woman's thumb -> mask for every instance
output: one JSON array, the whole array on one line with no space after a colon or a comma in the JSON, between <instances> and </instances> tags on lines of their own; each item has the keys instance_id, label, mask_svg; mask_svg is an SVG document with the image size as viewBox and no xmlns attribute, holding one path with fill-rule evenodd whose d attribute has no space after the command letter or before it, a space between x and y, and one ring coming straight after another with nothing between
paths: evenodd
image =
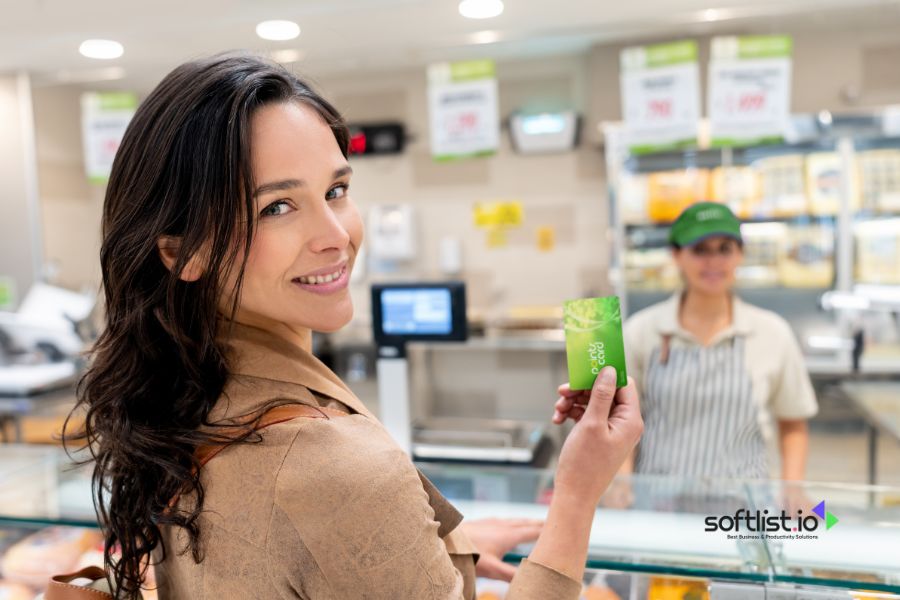
<instances>
[{"instance_id":1,"label":"woman's thumb","mask_svg":"<svg viewBox=\"0 0 900 600\"><path fill-rule=\"evenodd\" d=\"M594 383L592 388L588 405L585 411L585 418L595 418L605 420L608 418L613 400L616 390L616 371L614 367L610 366L606 366L599 373Z\"/></svg>"}]
</instances>

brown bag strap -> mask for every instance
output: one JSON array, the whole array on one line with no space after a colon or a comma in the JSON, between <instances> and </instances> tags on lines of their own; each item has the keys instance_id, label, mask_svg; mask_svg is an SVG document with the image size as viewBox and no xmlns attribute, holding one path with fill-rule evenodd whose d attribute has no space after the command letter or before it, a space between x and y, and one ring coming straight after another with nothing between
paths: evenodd
<instances>
[{"instance_id":1,"label":"brown bag strap","mask_svg":"<svg viewBox=\"0 0 900 600\"><path fill-rule=\"evenodd\" d=\"M93 582L107 580L107 574L101 567L91 566L74 573L52 576L43 600L110 600L114 597L107 592L91 587L72 585L71 581L81 578L89 579ZM287 404L270 409L259 420L253 430L257 431L273 425L301 418L329 419L348 415L349 414L335 409L298 404ZM201 469L229 444L216 444L197 447L195 453ZM241 434L246 430L237 427L225 429ZM178 495L169 502L169 508L174 507L178 500Z\"/></svg>"},{"instance_id":2,"label":"brown bag strap","mask_svg":"<svg viewBox=\"0 0 900 600\"><path fill-rule=\"evenodd\" d=\"M300 404L287 404L272 408L261 417L254 430L258 431L270 426L300 418L328 419L335 417L348 416L348 413L325 407L316 407ZM228 444L212 444L198 447L195 451L195 456L198 460L200 467L204 466L220 452L226 448ZM243 433L245 430L238 427L225 429L226 432Z\"/></svg>"},{"instance_id":3,"label":"brown bag strap","mask_svg":"<svg viewBox=\"0 0 900 600\"><path fill-rule=\"evenodd\" d=\"M96 566L90 566L73 573L53 576L44 595L44 600L111 600L113 596L102 590L91 587L78 586L70 582L76 579L85 578L95 582L107 579L106 571Z\"/></svg>"}]
</instances>

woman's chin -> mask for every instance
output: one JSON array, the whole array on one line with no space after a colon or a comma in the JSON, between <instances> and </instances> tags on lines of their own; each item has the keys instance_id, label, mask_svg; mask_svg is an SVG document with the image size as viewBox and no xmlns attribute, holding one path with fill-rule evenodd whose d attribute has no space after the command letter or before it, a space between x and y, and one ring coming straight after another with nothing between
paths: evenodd
<instances>
[{"instance_id":1,"label":"woman's chin","mask_svg":"<svg viewBox=\"0 0 900 600\"><path fill-rule=\"evenodd\" d=\"M318 319L314 322L307 325L311 330L323 333L333 333L345 327L352 320L353 314L352 306L349 310L341 311L325 316L325 318Z\"/></svg>"}]
</instances>

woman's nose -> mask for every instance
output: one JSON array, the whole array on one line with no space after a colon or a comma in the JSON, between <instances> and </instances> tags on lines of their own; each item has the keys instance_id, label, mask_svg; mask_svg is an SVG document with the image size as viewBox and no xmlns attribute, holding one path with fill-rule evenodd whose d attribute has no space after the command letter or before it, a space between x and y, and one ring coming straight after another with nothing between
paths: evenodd
<instances>
[{"instance_id":1,"label":"woman's nose","mask_svg":"<svg viewBox=\"0 0 900 600\"><path fill-rule=\"evenodd\" d=\"M333 249L344 250L349 243L350 237L348 232L338 215L328 204L323 202L323 206L315 211L315 217L310 224L311 235L308 243L312 251L319 252Z\"/></svg>"}]
</instances>

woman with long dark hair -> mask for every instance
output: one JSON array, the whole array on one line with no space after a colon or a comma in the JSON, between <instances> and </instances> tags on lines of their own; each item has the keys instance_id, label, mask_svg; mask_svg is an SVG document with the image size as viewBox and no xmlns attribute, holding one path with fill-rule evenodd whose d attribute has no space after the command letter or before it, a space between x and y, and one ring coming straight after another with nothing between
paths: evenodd
<instances>
[{"instance_id":1,"label":"woman with long dark hair","mask_svg":"<svg viewBox=\"0 0 900 600\"><path fill-rule=\"evenodd\" d=\"M83 435L95 458L95 499L106 540L106 562L119 598L136 597L148 562L155 564L160 598L473 598L475 573L498 567L504 548L530 536L534 523L460 527L461 516L399 450L377 420L337 377L310 353L310 330L336 331L353 316L348 282L362 238L361 219L349 195L348 134L340 114L305 83L278 66L252 56L230 54L184 64L169 74L140 106L125 135L114 162L104 206L101 259L107 324L94 350L90 368L80 385L78 410L87 411ZM615 393L613 379L603 372L590 396L581 397L566 415L578 421L562 449L551 510L530 559L517 569L509 598L578 598L594 505L641 433L641 419L633 386ZM283 407L311 407L314 418L269 419ZM221 451L205 465L199 450L218 445Z\"/></svg>"}]
</instances>

